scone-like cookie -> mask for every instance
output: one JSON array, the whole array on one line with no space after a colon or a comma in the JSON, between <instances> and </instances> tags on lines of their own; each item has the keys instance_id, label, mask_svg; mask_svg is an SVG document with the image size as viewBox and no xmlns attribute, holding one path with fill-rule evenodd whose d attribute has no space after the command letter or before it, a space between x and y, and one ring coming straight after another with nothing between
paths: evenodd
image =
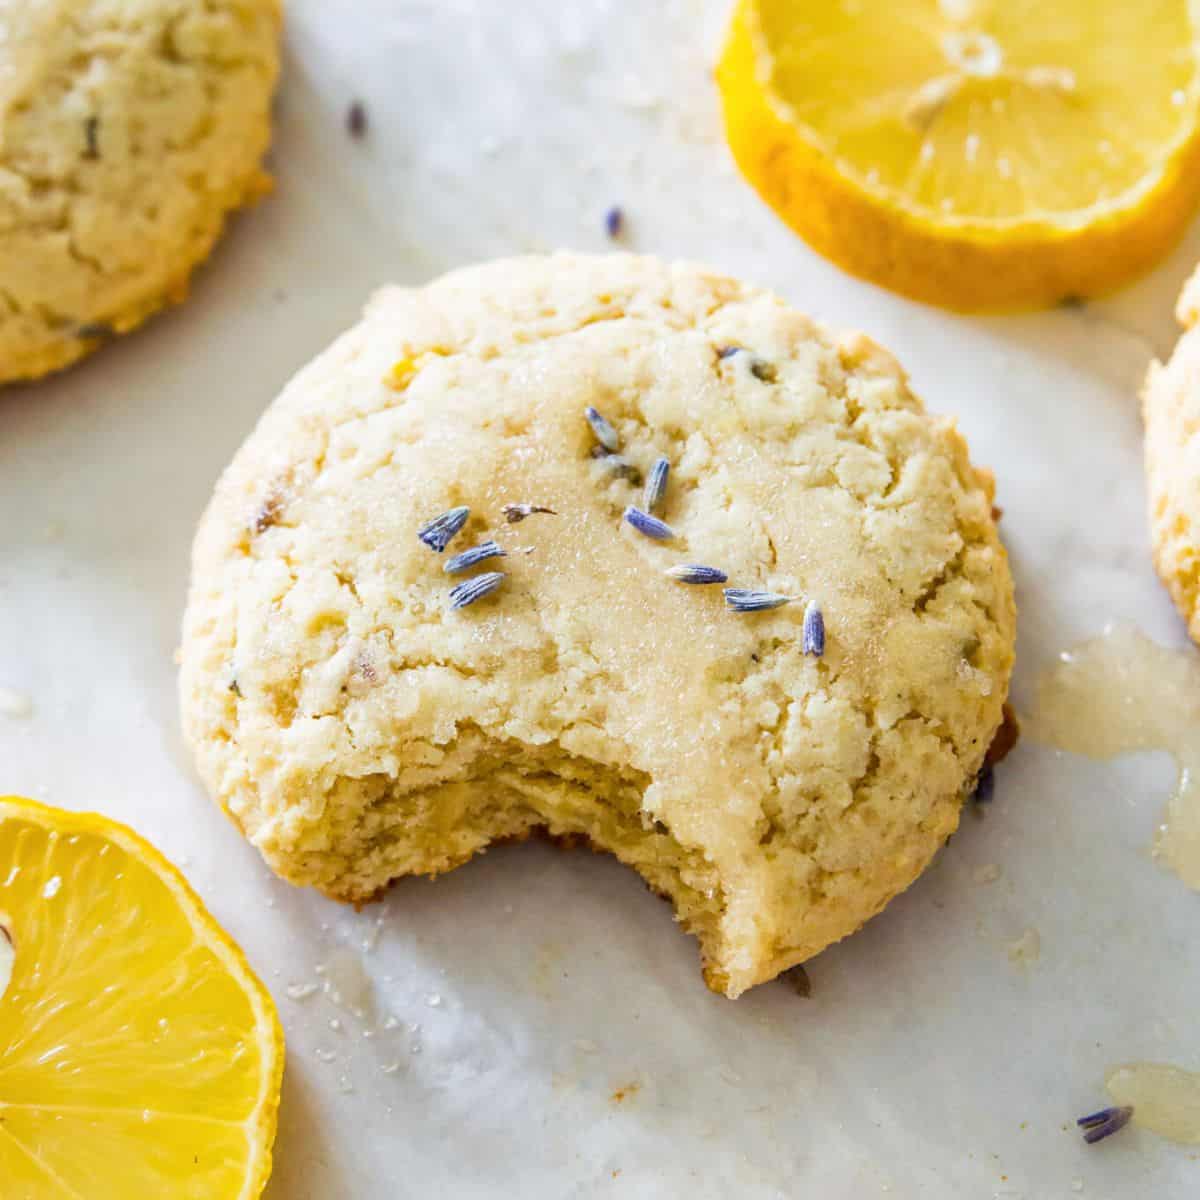
<instances>
[{"instance_id":1,"label":"scone-like cookie","mask_svg":"<svg viewBox=\"0 0 1200 1200\"><path fill-rule=\"evenodd\" d=\"M364 319L290 382L223 476L197 535L183 641L181 691L185 730L206 784L279 874L345 901L367 901L398 876L451 870L491 843L541 829L585 837L637 869L700 939L708 985L733 997L851 932L914 880L952 830L1000 721L1013 659L1015 614L1008 564L991 515L992 479L973 468L954 424L927 416L892 357L857 334L837 342L773 296L703 270L642 258L561 256L503 261L451 274L420 290L385 289ZM731 585L797 597L783 608L730 612L718 586L688 586L663 573L688 562L720 568ZM660 455L671 463L659 516L675 537L646 537L622 513L643 503L640 482ZM418 528L459 505L471 516L442 555L417 538ZM500 587L462 610L450 607L450 586L490 570L504 572ZM506 552L459 576L444 572L450 556L493 538ZM803 629L810 600L824 612L824 654L804 653ZM606 455L584 411L593 405L614 427L620 456Z\"/></svg>"},{"instance_id":2,"label":"scone-like cookie","mask_svg":"<svg viewBox=\"0 0 1200 1200\"><path fill-rule=\"evenodd\" d=\"M1142 396L1145 431L1145 458L1153 552L1157 571L1186 622L1192 639L1200 643L1200 267L1184 287L1176 313L1185 330L1167 364L1152 363Z\"/></svg>"},{"instance_id":3,"label":"scone-like cookie","mask_svg":"<svg viewBox=\"0 0 1200 1200\"><path fill-rule=\"evenodd\" d=\"M0 383L37 377L75 361L114 334L130 330L166 303L182 299L192 269L206 257L229 211L261 193L269 182L259 166L269 139L271 95L278 70L279 0L7 0L0 4Z\"/></svg>"}]
</instances>

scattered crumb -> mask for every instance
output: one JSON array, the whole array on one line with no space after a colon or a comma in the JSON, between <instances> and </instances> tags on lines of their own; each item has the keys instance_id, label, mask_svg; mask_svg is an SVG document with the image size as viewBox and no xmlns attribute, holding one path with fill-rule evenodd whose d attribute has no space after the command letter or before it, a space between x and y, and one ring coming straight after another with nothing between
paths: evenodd
<instances>
[{"instance_id":1,"label":"scattered crumb","mask_svg":"<svg viewBox=\"0 0 1200 1200\"><path fill-rule=\"evenodd\" d=\"M635 1080L615 1088L610 1097L610 1101L614 1104L620 1104L635 1097L640 1090L641 1084Z\"/></svg>"},{"instance_id":2,"label":"scattered crumb","mask_svg":"<svg viewBox=\"0 0 1200 1200\"><path fill-rule=\"evenodd\" d=\"M976 884L985 885L995 882L1001 878L1003 873L1002 867L996 863L987 863L976 868L972 873L972 879Z\"/></svg>"},{"instance_id":3,"label":"scattered crumb","mask_svg":"<svg viewBox=\"0 0 1200 1200\"><path fill-rule=\"evenodd\" d=\"M1023 966L1030 966L1039 959L1041 951L1041 943L1040 936L1037 930L1031 927L1025 930L1018 938L1008 944L1007 949L1010 960L1014 965Z\"/></svg>"},{"instance_id":4,"label":"scattered crumb","mask_svg":"<svg viewBox=\"0 0 1200 1200\"><path fill-rule=\"evenodd\" d=\"M31 698L25 694L8 688L0 687L0 715L12 719L27 719L33 714L33 704Z\"/></svg>"}]
</instances>

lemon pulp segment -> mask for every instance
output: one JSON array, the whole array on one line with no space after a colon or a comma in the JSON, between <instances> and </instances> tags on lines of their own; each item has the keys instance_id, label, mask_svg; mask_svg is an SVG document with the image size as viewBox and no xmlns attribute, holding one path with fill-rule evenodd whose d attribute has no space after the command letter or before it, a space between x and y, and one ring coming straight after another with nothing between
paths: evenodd
<instances>
[{"instance_id":1,"label":"lemon pulp segment","mask_svg":"<svg viewBox=\"0 0 1200 1200\"><path fill-rule=\"evenodd\" d=\"M259 1194L269 1173L284 1047L273 1004L243 958L171 865L130 830L92 814L69 814L17 799L0 800L0 918L14 949L11 980L0 999L0 1186L6 1200L177 1198L242 1200Z\"/></svg>"}]
</instances>

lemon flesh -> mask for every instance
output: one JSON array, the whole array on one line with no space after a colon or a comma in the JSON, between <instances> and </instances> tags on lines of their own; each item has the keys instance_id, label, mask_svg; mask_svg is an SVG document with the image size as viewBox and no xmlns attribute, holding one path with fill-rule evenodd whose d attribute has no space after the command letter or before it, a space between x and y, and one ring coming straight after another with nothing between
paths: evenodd
<instances>
[{"instance_id":1,"label":"lemon flesh","mask_svg":"<svg viewBox=\"0 0 1200 1200\"><path fill-rule=\"evenodd\" d=\"M718 71L731 147L745 174L780 214L819 249L857 274L935 303L968 308L1043 303L1113 287L1149 265L1181 232L1200 195L1196 1L1192 0L1056 0L888 0L741 0Z\"/></svg>"},{"instance_id":2,"label":"lemon flesh","mask_svg":"<svg viewBox=\"0 0 1200 1200\"><path fill-rule=\"evenodd\" d=\"M14 799L0 799L0 919L11 945L11 977L0 998L0 1189L6 1200L107 1200L167 1196L181 1200L246 1200L260 1194L269 1172L283 1059L282 1035L270 997L183 879L156 851L126 828L91 814L71 814Z\"/></svg>"}]
</instances>

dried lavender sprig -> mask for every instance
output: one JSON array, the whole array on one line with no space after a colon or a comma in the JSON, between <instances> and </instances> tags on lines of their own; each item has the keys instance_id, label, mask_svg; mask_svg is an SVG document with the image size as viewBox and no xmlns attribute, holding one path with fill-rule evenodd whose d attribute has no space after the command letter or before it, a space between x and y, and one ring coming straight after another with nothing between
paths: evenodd
<instances>
[{"instance_id":1,"label":"dried lavender sprig","mask_svg":"<svg viewBox=\"0 0 1200 1200\"><path fill-rule=\"evenodd\" d=\"M490 539L454 556L443 565L443 572L450 574L457 574L469 569L477 564L490 558L506 556L507 552L493 540Z\"/></svg>"},{"instance_id":2,"label":"dried lavender sprig","mask_svg":"<svg viewBox=\"0 0 1200 1200\"><path fill-rule=\"evenodd\" d=\"M418 531L418 538L437 553L442 553L448 544L464 526L471 512L467 506L458 506L431 520Z\"/></svg>"},{"instance_id":3,"label":"dried lavender sprig","mask_svg":"<svg viewBox=\"0 0 1200 1200\"><path fill-rule=\"evenodd\" d=\"M723 593L727 605L730 610L738 612L754 612L772 609L785 605L793 601L795 597L758 589L726 588Z\"/></svg>"},{"instance_id":4,"label":"dried lavender sprig","mask_svg":"<svg viewBox=\"0 0 1200 1200\"><path fill-rule=\"evenodd\" d=\"M743 351L743 347L734 344L730 344L721 347L718 351L718 359L723 360Z\"/></svg>"},{"instance_id":5,"label":"dried lavender sprig","mask_svg":"<svg viewBox=\"0 0 1200 1200\"><path fill-rule=\"evenodd\" d=\"M674 531L666 524L657 518L633 506L629 506L624 510L623 519L639 532L648 537L658 540L666 540L674 537Z\"/></svg>"},{"instance_id":6,"label":"dried lavender sprig","mask_svg":"<svg viewBox=\"0 0 1200 1200\"><path fill-rule=\"evenodd\" d=\"M620 447L620 439L616 430L604 416L594 407L589 405L584 409L584 415L591 426L598 442L611 452L617 452Z\"/></svg>"},{"instance_id":7,"label":"dried lavender sprig","mask_svg":"<svg viewBox=\"0 0 1200 1200\"><path fill-rule=\"evenodd\" d=\"M822 610L814 599L809 601L804 614L802 632L802 654L821 658L825 650L825 628Z\"/></svg>"},{"instance_id":8,"label":"dried lavender sprig","mask_svg":"<svg viewBox=\"0 0 1200 1200\"><path fill-rule=\"evenodd\" d=\"M622 231L624 220L624 213L620 206L614 205L607 210L605 216L605 228L608 235L611 239L616 239Z\"/></svg>"},{"instance_id":9,"label":"dried lavender sprig","mask_svg":"<svg viewBox=\"0 0 1200 1200\"><path fill-rule=\"evenodd\" d=\"M727 574L718 568L697 564L686 564L671 567L665 571L666 576L681 583L697 585L719 584L727 581Z\"/></svg>"},{"instance_id":10,"label":"dried lavender sprig","mask_svg":"<svg viewBox=\"0 0 1200 1200\"><path fill-rule=\"evenodd\" d=\"M508 523L518 523L534 513L542 513L557 515L556 511L549 507L524 503L518 504L507 504L501 509Z\"/></svg>"},{"instance_id":11,"label":"dried lavender sprig","mask_svg":"<svg viewBox=\"0 0 1200 1200\"><path fill-rule=\"evenodd\" d=\"M1093 1144L1119 1131L1130 1121L1134 1111L1132 1105L1107 1108L1077 1119L1077 1124L1084 1132L1084 1140L1089 1144Z\"/></svg>"},{"instance_id":12,"label":"dried lavender sprig","mask_svg":"<svg viewBox=\"0 0 1200 1200\"><path fill-rule=\"evenodd\" d=\"M670 461L665 457L659 456L653 465L647 478L644 496L644 505L646 512L655 513L661 505L666 493L670 471Z\"/></svg>"},{"instance_id":13,"label":"dried lavender sprig","mask_svg":"<svg viewBox=\"0 0 1200 1200\"><path fill-rule=\"evenodd\" d=\"M450 608L454 610L464 608L499 588L507 576L502 572L495 571L482 574L466 580L452 588L449 594Z\"/></svg>"}]
</instances>

